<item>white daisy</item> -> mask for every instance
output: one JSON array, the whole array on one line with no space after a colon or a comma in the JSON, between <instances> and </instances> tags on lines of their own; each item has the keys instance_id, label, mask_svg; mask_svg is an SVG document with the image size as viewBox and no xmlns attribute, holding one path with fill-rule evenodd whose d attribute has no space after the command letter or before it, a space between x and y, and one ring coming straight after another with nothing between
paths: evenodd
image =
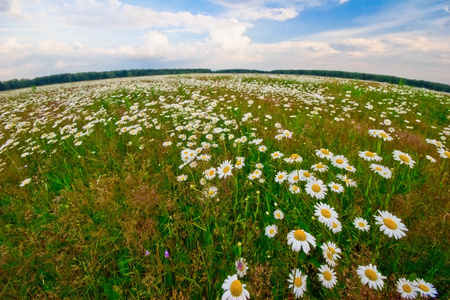
<instances>
[{"instance_id":1,"label":"white daisy","mask_svg":"<svg viewBox=\"0 0 450 300\"><path fill-rule=\"evenodd\" d=\"M332 192L338 193L342 193L344 190L343 186L341 184L333 182L330 182L328 185L328 186Z\"/></svg>"},{"instance_id":2,"label":"white daisy","mask_svg":"<svg viewBox=\"0 0 450 300\"><path fill-rule=\"evenodd\" d=\"M285 137L290 139L292 137L292 133L291 132L287 130L283 130L283 132L282 132L284 136Z\"/></svg>"},{"instance_id":3,"label":"white daisy","mask_svg":"<svg viewBox=\"0 0 450 300\"><path fill-rule=\"evenodd\" d=\"M368 151L359 151L359 157L363 158L366 161L376 161L378 162L382 160L382 158L375 153Z\"/></svg>"},{"instance_id":4,"label":"white daisy","mask_svg":"<svg viewBox=\"0 0 450 300\"><path fill-rule=\"evenodd\" d=\"M418 292L417 288L414 283L404 278L401 278L397 281L396 286L397 290L401 295L402 298L407 299L415 299L417 296Z\"/></svg>"},{"instance_id":5,"label":"white daisy","mask_svg":"<svg viewBox=\"0 0 450 300\"><path fill-rule=\"evenodd\" d=\"M336 219L332 221L332 226L328 227L332 230L333 233L337 233L341 231L342 231L342 225L340 221Z\"/></svg>"},{"instance_id":6,"label":"white daisy","mask_svg":"<svg viewBox=\"0 0 450 300\"><path fill-rule=\"evenodd\" d=\"M388 168L384 166L376 164L371 164L370 167L370 169L374 171L381 176L387 179L391 178L392 176L392 171Z\"/></svg>"},{"instance_id":7,"label":"white daisy","mask_svg":"<svg viewBox=\"0 0 450 300\"><path fill-rule=\"evenodd\" d=\"M427 296L434 298L436 297L438 293L435 287L431 284L427 282L422 279L416 279L414 282L414 283L417 288L418 292L420 292L421 295L425 297L429 297Z\"/></svg>"},{"instance_id":8,"label":"white daisy","mask_svg":"<svg viewBox=\"0 0 450 300\"><path fill-rule=\"evenodd\" d=\"M385 141L390 141L394 139L387 133L383 130L375 130L371 129L370 131L369 129L369 135L370 135L374 137L382 138Z\"/></svg>"},{"instance_id":9,"label":"white daisy","mask_svg":"<svg viewBox=\"0 0 450 300\"><path fill-rule=\"evenodd\" d=\"M306 292L307 275L302 275L302 272L298 269L293 269L287 281L290 283L289 288L289 289L293 289L295 299L296 298L298 298L303 297L303 293Z\"/></svg>"},{"instance_id":10,"label":"white daisy","mask_svg":"<svg viewBox=\"0 0 450 300\"><path fill-rule=\"evenodd\" d=\"M432 163L436 163L436 159L429 155L426 155L426 158Z\"/></svg>"},{"instance_id":11,"label":"white daisy","mask_svg":"<svg viewBox=\"0 0 450 300\"><path fill-rule=\"evenodd\" d=\"M288 245L292 245L292 250L296 252L298 252L303 249L303 251L307 254L309 253L310 249L310 245L315 248L316 246L315 239L313 236L306 232L300 229L296 229L298 230L293 230L288 233L287 238L288 242L287 240Z\"/></svg>"},{"instance_id":12,"label":"white daisy","mask_svg":"<svg viewBox=\"0 0 450 300\"><path fill-rule=\"evenodd\" d=\"M315 216L317 216L319 221L329 227L332 227L332 222L337 220L338 218L338 214L333 207L325 203L318 203L313 207L315 208L314 213Z\"/></svg>"},{"instance_id":13,"label":"white daisy","mask_svg":"<svg viewBox=\"0 0 450 300\"><path fill-rule=\"evenodd\" d=\"M223 162L217 169L218 176L220 179L225 178L232 175L232 171L233 167L230 161L228 160L227 160Z\"/></svg>"},{"instance_id":14,"label":"white daisy","mask_svg":"<svg viewBox=\"0 0 450 300\"><path fill-rule=\"evenodd\" d=\"M275 225L270 225L265 228L265 235L269 237L270 238L274 237L277 233L278 231L278 227Z\"/></svg>"},{"instance_id":15,"label":"white daisy","mask_svg":"<svg viewBox=\"0 0 450 300\"><path fill-rule=\"evenodd\" d=\"M303 181L309 181L316 180L316 179L313 174L306 170L299 170L300 176L300 180Z\"/></svg>"},{"instance_id":16,"label":"white daisy","mask_svg":"<svg viewBox=\"0 0 450 300\"><path fill-rule=\"evenodd\" d=\"M217 191L218 191L217 187L213 186L210 186L207 190L206 189L204 193L205 195L206 196L212 198L216 196L217 195Z\"/></svg>"},{"instance_id":17,"label":"white daisy","mask_svg":"<svg viewBox=\"0 0 450 300\"><path fill-rule=\"evenodd\" d=\"M438 152L441 158L447 159L450 158L450 153L449 151L444 149L445 148L440 148L439 147Z\"/></svg>"},{"instance_id":18,"label":"white daisy","mask_svg":"<svg viewBox=\"0 0 450 300\"><path fill-rule=\"evenodd\" d=\"M260 152L264 152L267 151L267 147L264 145L260 145L258 148L258 149Z\"/></svg>"},{"instance_id":19,"label":"white daisy","mask_svg":"<svg viewBox=\"0 0 450 300\"><path fill-rule=\"evenodd\" d=\"M293 184L289 186L289 191L293 194L299 194L301 190L300 187L294 184Z\"/></svg>"},{"instance_id":20,"label":"white daisy","mask_svg":"<svg viewBox=\"0 0 450 300\"><path fill-rule=\"evenodd\" d=\"M384 284L383 280L387 277L382 275L378 271L376 266L370 264L366 266L358 266L357 273L360 278L362 283L369 286L369 288L378 289L382 289L384 285Z\"/></svg>"},{"instance_id":21,"label":"white daisy","mask_svg":"<svg viewBox=\"0 0 450 300\"><path fill-rule=\"evenodd\" d=\"M283 171L281 171L277 173L275 177L275 182L280 183L284 182L287 178L288 175L287 172Z\"/></svg>"},{"instance_id":22,"label":"white daisy","mask_svg":"<svg viewBox=\"0 0 450 300\"><path fill-rule=\"evenodd\" d=\"M249 293L245 288L246 285L241 283L238 279L236 274L232 276L227 276L227 278L223 284L221 288L225 291L221 299L224 300L245 300L250 299L250 297Z\"/></svg>"},{"instance_id":23,"label":"white daisy","mask_svg":"<svg viewBox=\"0 0 450 300\"><path fill-rule=\"evenodd\" d=\"M335 155L337 156L333 156L332 161L332 165L340 169L344 169L348 164L348 159L342 155Z\"/></svg>"},{"instance_id":24,"label":"white daisy","mask_svg":"<svg viewBox=\"0 0 450 300\"><path fill-rule=\"evenodd\" d=\"M284 156L285 155L278 151L275 152L271 154L272 159L276 159L280 158Z\"/></svg>"},{"instance_id":25,"label":"white daisy","mask_svg":"<svg viewBox=\"0 0 450 300\"><path fill-rule=\"evenodd\" d=\"M24 180L20 183L20 185L18 186L22 187L30 183L31 182L31 178L28 178Z\"/></svg>"},{"instance_id":26,"label":"white daisy","mask_svg":"<svg viewBox=\"0 0 450 300\"><path fill-rule=\"evenodd\" d=\"M332 242L326 242L320 246L323 253L323 256L327 263L329 265L333 267L336 266L337 262L340 257L341 252L342 252L340 248L338 248L336 244Z\"/></svg>"},{"instance_id":27,"label":"white daisy","mask_svg":"<svg viewBox=\"0 0 450 300\"><path fill-rule=\"evenodd\" d=\"M335 285L337 282L336 272L327 265L321 265L319 269L317 270L319 271L318 276L320 281L325 288L332 289Z\"/></svg>"},{"instance_id":28,"label":"white daisy","mask_svg":"<svg viewBox=\"0 0 450 300\"><path fill-rule=\"evenodd\" d=\"M327 171L328 170L328 166L325 165L320 162L318 163L311 166L311 167L314 171L323 172Z\"/></svg>"},{"instance_id":29,"label":"white daisy","mask_svg":"<svg viewBox=\"0 0 450 300\"><path fill-rule=\"evenodd\" d=\"M381 216L375 216L376 222L377 225L381 225L380 230L382 232L390 237L395 237L395 239L399 239L405 236L407 236L406 235L405 231L409 231L408 230L405 225L400 221L402 220L398 218L390 213L386 211L378 211Z\"/></svg>"},{"instance_id":30,"label":"white daisy","mask_svg":"<svg viewBox=\"0 0 450 300\"><path fill-rule=\"evenodd\" d=\"M327 190L326 185L324 185L322 180L315 180L313 181L309 181L306 185L305 190L307 194L320 200L325 198Z\"/></svg>"},{"instance_id":31,"label":"white daisy","mask_svg":"<svg viewBox=\"0 0 450 300\"><path fill-rule=\"evenodd\" d=\"M350 165L346 165L344 169L348 171L353 173L356 172L356 168L355 167Z\"/></svg>"},{"instance_id":32,"label":"white daisy","mask_svg":"<svg viewBox=\"0 0 450 300\"><path fill-rule=\"evenodd\" d=\"M357 229L363 231L368 232L369 228L370 230L370 225L368 225L368 223L365 219L358 217L356 217L353 222L353 223L356 228Z\"/></svg>"},{"instance_id":33,"label":"white daisy","mask_svg":"<svg viewBox=\"0 0 450 300\"><path fill-rule=\"evenodd\" d=\"M300 179L300 175L301 177L300 172L302 170L296 170L292 171L292 172L288 174L288 179L289 183L293 184L299 181Z\"/></svg>"},{"instance_id":34,"label":"white daisy","mask_svg":"<svg viewBox=\"0 0 450 300\"><path fill-rule=\"evenodd\" d=\"M235 262L236 271L238 276L238 277L242 277L246 275L248 269L248 265L245 259L243 258L241 258Z\"/></svg>"},{"instance_id":35,"label":"white daisy","mask_svg":"<svg viewBox=\"0 0 450 300\"><path fill-rule=\"evenodd\" d=\"M393 158L398 161L402 164L406 164L407 165L411 168L414 166L415 162L411 157L409 154L402 152L398 150L394 150L393 153Z\"/></svg>"},{"instance_id":36,"label":"white daisy","mask_svg":"<svg viewBox=\"0 0 450 300\"><path fill-rule=\"evenodd\" d=\"M196 159L203 161L209 161L211 157L211 156L206 154L202 154Z\"/></svg>"},{"instance_id":37,"label":"white daisy","mask_svg":"<svg viewBox=\"0 0 450 300\"><path fill-rule=\"evenodd\" d=\"M237 160L235 165L236 169L240 169L244 167L245 165L244 160L245 162L245 158L243 157L237 157L236 160Z\"/></svg>"},{"instance_id":38,"label":"white daisy","mask_svg":"<svg viewBox=\"0 0 450 300\"><path fill-rule=\"evenodd\" d=\"M205 178L209 180L213 179L216 175L216 173L217 173L215 168L211 168L204 171Z\"/></svg>"},{"instance_id":39,"label":"white daisy","mask_svg":"<svg viewBox=\"0 0 450 300\"><path fill-rule=\"evenodd\" d=\"M347 187L357 187L357 185L356 181L353 180L347 177L349 176L345 175L339 174L338 173L337 178L345 182Z\"/></svg>"},{"instance_id":40,"label":"white daisy","mask_svg":"<svg viewBox=\"0 0 450 300\"><path fill-rule=\"evenodd\" d=\"M179 182L188 180L187 179L187 175L183 174L178 176L177 177L177 181Z\"/></svg>"},{"instance_id":41,"label":"white daisy","mask_svg":"<svg viewBox=\"0 0 450 300\"><path fill-rule=\"evenodd\" d=\"M291 154L288 158L283 159L287 162L290 163L298 162L298 163L302 162L303 159L298 154L294 153L295 154Z\"/></svg>"},{"instance_id":42,"label":"white daisy","mask_svg":"<svg viewBox=\"0 0 450 300\"><path fill-rule=\"evenodd\" d=\"M274 215L275 219L280 220L284 219L284 213L279 209L278 209L274 211Z\"/></svg>"},{"instance_id":43,"label":"white daisy","mask_svg":"<svg viewBox=\"0 0 450 300\"><path fill-rule=\"evenodd\" d=\"M320 149L319 149L315 151L316 155L320 157L321 158L325 158L329 160L331 160L334 154L329 151L330 150L322 148Z\"/></svg>"}]
</instances>

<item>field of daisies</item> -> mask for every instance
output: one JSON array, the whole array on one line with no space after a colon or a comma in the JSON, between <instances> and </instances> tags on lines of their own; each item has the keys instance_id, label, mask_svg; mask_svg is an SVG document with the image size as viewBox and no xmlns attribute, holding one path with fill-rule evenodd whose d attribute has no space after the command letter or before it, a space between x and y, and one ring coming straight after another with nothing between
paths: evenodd
<instances>
[{"instance_id":1,"label":"field of daisies","mask_svg":"<svg viewBox=\"0 0 450 300\"><path fill-rule=\"evenodd\" d=\"M135 78L51 86L0 94L0 298L5 299L234 299L417 299L450 297L449 225L450 221L449 181L450 165L450 95L402 86L368 82L313 77L266 75L222 75L216 74Z\"/></svg>"}]
</instances>

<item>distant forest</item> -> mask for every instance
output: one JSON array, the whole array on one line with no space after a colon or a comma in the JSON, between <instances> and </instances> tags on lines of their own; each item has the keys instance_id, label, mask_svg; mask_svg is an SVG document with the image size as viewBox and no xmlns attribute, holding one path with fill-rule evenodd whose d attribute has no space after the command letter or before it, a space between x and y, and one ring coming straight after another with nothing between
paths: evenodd
<instances>
[{"instance_id":1,"label":"distant forest","mask_svg":"<svg viewBox=\"0 0 450 300\"><path fill-rule=\"evenodd\" d=\"M213 71L209 69L142 69L122 70L99 72L93 72L69 73L39 77L32 79L16 79L0 82L0 91L55 84L104 79L117 78L146 76L159 75L182 74L205 73L246 73L277 74L308 75L343 78L384 82L395 84L405 85L423 88L450 93L450 85L439 83L420 80L409 79L393 76L341 71L319 70L278 70L268 71L241 69L230 69Z\"/></svg>"}]
</instances>

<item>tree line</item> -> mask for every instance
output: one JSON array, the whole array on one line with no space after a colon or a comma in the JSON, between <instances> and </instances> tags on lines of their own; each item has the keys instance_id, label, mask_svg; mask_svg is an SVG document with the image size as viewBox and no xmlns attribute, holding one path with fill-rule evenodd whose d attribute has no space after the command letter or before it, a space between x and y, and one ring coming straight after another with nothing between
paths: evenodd
<instances>
[{"instance_id":1,"label":"tree line","mask_svg":"<svg viewBox=\"0 0 450 300\"><path fill-rule=\"evenodd\" d=\"M301 69L293 70L277 70L267 71L243 69L229 69L212 71L211 69L197 68L189 69L143 69L121 70L98 72L90 72L68 73L39 77L32 79L14 79L6 81L0 81L0 91L55 84L104 79L117 78L146 76L161 75L186 74L203 73L254 73L277 74L307 75L318 76L343 78L365 80L412 86L450 93L450 85L440 83L421 80L409 79L394 76L353 72L326 70L305 70Z\"/></svg>"}]
</instances>

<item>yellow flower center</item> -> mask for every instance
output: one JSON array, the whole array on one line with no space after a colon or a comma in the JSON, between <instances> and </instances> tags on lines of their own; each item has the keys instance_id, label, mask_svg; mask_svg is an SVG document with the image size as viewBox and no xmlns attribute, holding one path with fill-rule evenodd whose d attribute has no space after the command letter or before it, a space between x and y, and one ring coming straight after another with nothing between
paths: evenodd
<instances>
[{"instance_id":1,"label":"yellow flower center","mask_svg":"<svg viewBox=\"0 0 450 300\"><path fill-rule=\"evenodd\" d=\"M338 226L338 224L334 222L332 222L332 228L337 228Z\"/></svg>"},{"instance_id":2,"label":"yellow flower center","mask_svg":"<svg viewBox=\"0 0 450 300\"><path fill-rule=\"evenodd\" d=\"M375 154L369 151L366 151L365 154L367 157L373 157L371 158L375 157Z\"/></svg>"},{"instance_id":3,"label":"yellow flower center","mask_svg":"<svg viewBox=\"0 0 450 300\"><path fill-rule=\"evenodd\" d=\"M384 218L383 221L384 225L390 229L393 230L397 229L397 225L392 219L388 218Z\"/></svg>"},{"instance_id":4,"label":"yellow flower center","mask_svg":"<svg viewBox=\"0 0 450 300\"><path fill-rule=\"evenodd\" d=\"M403 289L406 293L410 293L411 291L412 290L410 285L406 284L405 283L402 287Z\"/></svg>"},{"instance_id":5,"label":"yellow flower center","mask_svg":"<svg viewBox=\"0 0 450 300\"><path fill-rule=\"evenodd\" d=\"M326 279L324 280L331 281L332 277L332 275L329 271L325 271L323 274L323 277Z\"/></svg>"},{"instance_id":6,"label":"yellow flower center","mask_svg":"<svg viewBox=\"0 0 450 300\"><path fill-rule=\"evenodd\" d=\"M294 238L297 240L302 241L306 241L307 237L305 232L302 230L299 229L294 232Z\"/></svg>"},{"instance_id":7,"label":"yellow flower center","mask_svg":"<svg viewBox=\"0 0 450 300\"><path fill-rule=\"evenodd\" d=\"M380 171L381 173L382 169L383 168L378 167L375 167L376 172L377 171Z\"/></svg>"},{"instance_id":8,"label":"yellow flower center","mask_svg":"<svg viewBox=\"0 0 450 300\"><path fill-rule=\"evenodd\" d=\"M376 272L370 269L366 269L365 274L366 277L370 279L368 280L375 281L378 279Z\"/></svg>"},{"instance_id":9,"label":"yellow flower center","mask_svg":"<svg viewBox=\"0 0 450 300\"><path fill-rule=\"evenodd\" d=\"M380 132L379 135L384 138L387 138L388 137L386 133L382 132Z\"/></svg>"},{"instance_id":10,"label":"yellow flower center","mask_svg":"<svg viewBox=\"0 0 450 300\"><path fill-rule=\"evenodd\" d=\"M337 185L333 185L332 187L334 188L332 189L339 190L339 186Z\"/></svg>"},{"instance_id":11,"label":"yellow flower center","mask_svg":"<svg viewBox=\"0 0 450 300\"><path fill-rule=\"evenodd\" d=\"M406 155L402 154L400 154L399 157L403 162L408 163L410 162L410 160Z\"/></svg>"},{"instance_id":12,"label":"yellow flower center","mask_svg":"<svg viewBox=\"0 0 450 300\"><path fill-rule=\"evenodd\" d=\"M359 222L358 225L361 227L365 227L365 224L363 222Z\"/></svg>"},{"instance_id":13,"label":"yellow flower center","mask_svg":"<svg viewBox=\"0 0 450 300\"><path fill-rule=\"evenodd\" d=\"M292 187L293 192L294 191L298 191L299 190L298 186L294 185Z\"/></svg>"},{"instance_id":14,"label":"yellow flower center","mask_svg":"<svg viewBox=\"0 0 450 300\"><path fill-rule=\"evenodd\" d=\"M331 247L328 247L329 251L333 254L335 253L335 249Z\"/></svg>"},{"instance_id":15,"label":"yellow flower center","mask_svg":"<svg viewBox=\"0 0 450 300\"><path fill-rule=\"evenodd\" d=\"M350 166L346 166L346 169L348 170L352 170L354 169Z\"/></svg>"},{"instance_id":16,"label":"yellow flower center","mask_svg":"<svg viewBox=\"0 0 450 300\"><path fill-rule=\"evenodd\" d=\"M295 154L292 154L290 157L290 159L294 160L299 158L299 155Z\"/></svg>"},{"instance_id":17,"label":"yellow flower center","mask_svg":"<svg viewBox=\"0 0 450 300\"><path fill-rule=\"evenodd\" d=\"M311 188L315 193L319 193L321 191L321 187L317 184L313 184L311 187Z\"/></svg>"},{"instance_id":18,"label":"yellow flower center","mask_svg":"<svg viewBox=\"0 0 450 300\"><path fill-rule=\"evenodd\" d=\"M446 156L449 158L450 158L450 152L449 151L445 151L444 154Z\"/></svg>"},{"instance_id":19,"label":"yellow flower center","mask_svg":"<svg viewBox=\"0 0 450 300\"><path fill-rule=\"evenodd\" d=\"M306 172L303 173L304 177L309 177L312 175L310 173L306 171Z\"/></svg>"},{"instance_id":20,"label":"yellow flower center","mask_svg":"<svg viewBox=\"0 0 450 300\"><path fill-rule=\"evenodd\" d=\"M209 195L213 195L215 191L213 190L209 190Z\"/></svg>"},{"instance_id":21,"label":"yellow flower center","mask_svg":"<svg viewBox=\"0 0 450 300\"><path fill-rule=\"evenodd\" d=\"M269 234L274 234L274 230L272 227L269 231Z\"/></svg>"},{"instance_id":22,"label":"yellow flower center","mask_svg":"<svg viewBox=\"0 0 450 300\"><path fill-rule=\"evenodd\" d=\"M321 212L322 216L323 216L328 219L331 217L331 212L327 209L321 209Z\"/></svg>"},{"instance_id":23,"label":"yellow flower center","mask_svg":"<svg viewBox=\"0 0 450 300\"><path fill-rule=\"evenodd\" d=\"M229 166L225 166L227 167L224 167L223 172L224 174L229 172L230 171L230 167Z\"/></svg>"},{"instance_id":24,"label":"yellow flower center","mask_svg":"<svg viewBox=\"0 0 450 300\"><path fill-rule=\"evenodd\" d=\"M343 162L343 159L340 158L336 159L335 163L336 162L338 164L343 164L344 160Z\"/></svg>"},{"instance_id":25,"label":"yellow flower center","mask_svg":"<svg viewBox=\"0 0 450 300\"><path fill-rule=\"evenodd\" d=\"M239 280L235 280L231 283L230 290L231 294L235 297L241 296L243 289L241 282Z\"/></svg>"},{"instance_id":26,"label":"yellow flower center","mask_svg":"<svg viewBox=\"0 0 450 300\"><path fill-rule=\"evenodd\" d=\"M319 169L320 169L324 168L323 164L319 163L320 164L316 164L316 168Z\"/></svg>"},{"instance_id":27,"label":"yellow flower center","mask_svg":"<svg viewBox=\"0 0 450 300\"><path fill-rule=\"evenodd\" d=\"M427 292L429 291L429 289L426 285L420 284L419 283L419 287L422 291Z\"/></svg>"},{"instance_id":28,"label":"yellow flower center","mask_svg":"<svg viewBox=\"0 0 450 300\"><path fill-rule=\"evenodd\" d=\"M282 175L281 173L279 176L278 174L278 179L283 179L284 177L283 173Z\"/></svg>"},{"instance_id":29,"label":"yellow flower center","mask_svg":"<svg viewBox=\"0 0 450 300\"><path fill-rule=\"evenodd\" d=\"M333 259L332 253L329 251L328 250L326 254L328 258L328 259L332 261Z\"/></svg>"},{"instance_id":30,"label":"yellow flower center","mask_svg":"<svg viewBox=\"0 0 450 300\"><path fill-rule=\"evenodd\" d=\"M299 176L297 175L296 174L293 178L294 181L298 181L299 180Z\"/></svg>"},{"instance_id":31,"label":"yellow flower center","mask_svg":"<svg viewBox=\"0 0 450 300\"><path fill-rule=\"evenodd\" d=\"M300 287L302 284L302 278L300 277L296 277L294 281L294 285L297 287Z\"/></svg>"},{"instance_id":32,"label":"yellow flower center","mask_svg":"<svg viewBox=\"0 0 450 300\"><path fill-rule=\"evenodd\" d=\"M242 160L241 162L240 160L236 162L236 166L237 164L238 166L242 164Z\"/></svg>"},{"instance_id":33,"label":"yellow flower center","mask_svg":"<svg viewBox=\"0 0 450 300\"><path fill-rule=\"evenodd\" d=\"M210 175L208 176L213 176L215 174L215 170L210 170L208 174Z\"/></svg>"},{"instance_id":34,"label":"yellow flower center","mask_svg":"<svg viewBox=\"0 0 450 300\"><path fill-rule=\"evenodd\" d=\"M329 155L331 153L329 151L325 149L321 149L321 153L325 155Z\"/></svg>"}]
</instances>

